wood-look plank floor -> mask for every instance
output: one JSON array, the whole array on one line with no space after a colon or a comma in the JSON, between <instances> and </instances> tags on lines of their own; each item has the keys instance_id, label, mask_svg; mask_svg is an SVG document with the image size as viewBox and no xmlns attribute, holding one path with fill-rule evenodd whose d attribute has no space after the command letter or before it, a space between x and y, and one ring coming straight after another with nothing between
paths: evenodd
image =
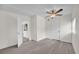
<instances>
[{"instance_id":1,"label":"wood-look plank floor","mask_svg":"<svg viewBox=\"0 0 79 59\"><path fill-rule=\"evenodd\" d=\"M27 41L22 44L21 47L17 48L18 47L12 47L0 50L0 54L74 54L75 53L73 47L71 43L68 43L57 40L51 39L53 40L47 39L45 39L38 42L34 41Z\"/></svg>"}]
</instances>

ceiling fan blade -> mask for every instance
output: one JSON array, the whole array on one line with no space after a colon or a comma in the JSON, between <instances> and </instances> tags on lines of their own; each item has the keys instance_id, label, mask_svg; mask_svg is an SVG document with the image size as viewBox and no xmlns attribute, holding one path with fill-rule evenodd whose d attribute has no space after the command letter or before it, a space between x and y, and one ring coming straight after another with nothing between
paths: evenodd
<instances>
[{"instance_id":1,"label":"ceiling fan blade","mask_svg":"<svg viewBox=\"0 0 79 59\"><path fill-rule=\"evenodd\" d=\"M51 14L52 14L52 13L48 11L45 13Z\"/></svg>"},{"instance_id":2,"label":"ceiling fan blade","mask_svg":"<svg viewBox=\"0 0 79 59\"><path fill-rule=\"evenodd\" d=\"M63 9L59 9L55 14L59 13L59 12L63 11Z\"/></svg>"},{"instance_id":3,"label":"ceiling fan blade","mask_svg":"<svg viewBox=\"0 0 79 59\"><path fill-rule=\"evenodd\" d=\"M56 16L62 16L64 14L56 14Z\"/></svg>"}]
</instances>

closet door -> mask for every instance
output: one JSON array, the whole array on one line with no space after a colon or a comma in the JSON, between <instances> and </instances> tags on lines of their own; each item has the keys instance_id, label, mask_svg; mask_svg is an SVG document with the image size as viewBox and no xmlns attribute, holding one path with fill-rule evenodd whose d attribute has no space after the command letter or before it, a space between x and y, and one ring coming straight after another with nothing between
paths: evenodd
<instances>
[{"instance_id":1,"label":"closet door","mask_svg":"<svg viewBox=\"0 0 79 59\"><path fill-rule=\"evenodd\" d=\"M69 15L61 17L60 22L60 40L62 41L71 43L71 20Z\"/></svg>"},{"instance_id":2,"label":"closet door","mask_svg":"<svg viewBox=\"0 0 79 59\"><path fill-rule=\"evenodd\" d=\"M46 24L47 22L46 27L46 34L47 38L52 39L60 40L59 39L59 33L60 35L59 31L60 27L59 29L59 19L55 17L55 18L48 20L50 21L47 20Z\"/></svg>"}]
</instances>

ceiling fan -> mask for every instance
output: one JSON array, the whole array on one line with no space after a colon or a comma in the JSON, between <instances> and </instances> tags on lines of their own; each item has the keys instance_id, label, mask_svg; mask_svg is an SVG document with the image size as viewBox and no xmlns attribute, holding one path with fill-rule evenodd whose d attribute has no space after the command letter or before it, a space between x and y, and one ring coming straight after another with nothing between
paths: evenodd
<instances>
[{"instance_id":1,"label":"ceiling fan","mask_svg":"<svg viewBox=\"0 0 79 59\"><path fill-rule=\"evenodd\" d=\"M49 15L47 16L52 18L56 16L62 16L64 14L58 14L62 11L64 10L62 9L56 10L55 9L45 12Z\"/></svg>"}]
</instances>

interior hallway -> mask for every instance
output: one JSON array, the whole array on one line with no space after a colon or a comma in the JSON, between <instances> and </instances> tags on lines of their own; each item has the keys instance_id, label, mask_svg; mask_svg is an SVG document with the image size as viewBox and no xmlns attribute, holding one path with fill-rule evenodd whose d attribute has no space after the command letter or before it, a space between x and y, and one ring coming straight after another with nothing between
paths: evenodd
<instances>
[{"instance_id":1,"label":"interior hallway","mask_svg":"<svg viewBox=\"0 0 79 59\"><path fill-rule=\"evenodd\" d=\"M57 40L51 39L53 40L49 39L46 39L42 40L38 42L34 41L30 41L28 40L21 45L21 47L17 48L16 46L7 48L0 50L0 54L74 54L75 53L73 47L71 43L68 43Z\"/></svg>"}]
</instances>

